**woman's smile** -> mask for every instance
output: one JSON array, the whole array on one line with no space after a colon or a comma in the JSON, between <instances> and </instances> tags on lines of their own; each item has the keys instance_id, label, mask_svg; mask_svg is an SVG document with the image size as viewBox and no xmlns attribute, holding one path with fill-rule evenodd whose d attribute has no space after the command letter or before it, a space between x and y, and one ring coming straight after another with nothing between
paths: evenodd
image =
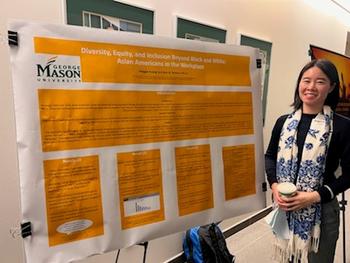
<instances>
[{"instance_id":1,"label":"woman's smile","mask_svg":"<svg viewBox=\"0 0 350 263\"><path fill-rule=\"evenodd\" d=\"M332 89L330 82L326 74L325 74L317 67L312 67L306 71L303 75L299 84L299 96L303 103L303 113L318 113L322 108L326 98L328 94Z\"/></svg>"}]
</instances>

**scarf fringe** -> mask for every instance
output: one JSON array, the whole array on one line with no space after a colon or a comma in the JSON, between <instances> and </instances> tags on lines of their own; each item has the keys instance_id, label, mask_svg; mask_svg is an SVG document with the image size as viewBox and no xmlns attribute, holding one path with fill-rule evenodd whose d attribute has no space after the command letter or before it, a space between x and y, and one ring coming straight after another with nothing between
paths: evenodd
<instances>
[{"instance_id":1,"label":"scarf fringe","mask_svg":"<svg viewBox=\"0 0 350 263\"><path fill-rule=\"evenodd\" d=\"M320 232L320 225L315 225L312 232L312 235L309 240L302 240L299 236L291 234L291 239L287 240L288 239L280 239L275 236L273 247L273 259L280 263L290 263L288 262L297 263L308 263L308 256L309 252L313 252L317 253L318 252Z\"/></svg>"},{"instance_id":2,"label":"scarf fringe","mask_svg":"<svg viewBox=\"0 0 350 263\"><path fill-rule=\"evenodd\" d=\"M313 252L317 253L318 251L320 239L320 232L321 234L320 224L316 224L313 228L312 230L310 243L309 252Z\"/></svg>"},{"instance_id":3,"label":"scarf fringe","mask_svg":"<svg viewBox=\"0 0 350 263\"><path fill-rule=\"evenodd\" d=\"M273 249L272 258L280 263L287 263L289 262L289 258L288 251L285 249L288 245L288 241L290 240L279 239L275 237L273 245Z\"/></svg>"}]
</instances>

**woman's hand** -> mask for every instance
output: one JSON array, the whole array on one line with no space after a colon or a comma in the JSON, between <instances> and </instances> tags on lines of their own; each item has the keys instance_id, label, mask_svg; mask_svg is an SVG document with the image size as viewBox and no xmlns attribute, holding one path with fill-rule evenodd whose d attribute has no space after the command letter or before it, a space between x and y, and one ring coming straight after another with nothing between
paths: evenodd
<instances>
[{"instance_id":1,"label":"woman's hand","mask_svg":"<svg viewBox=\"0 0 350 263\"><path fill-rule=\"evenodd\" d=\"M271 186L272 191L274 199L274 200L281 209L285 211L293 211L301 209L310 206L310 205L315 203L320 202L321 199L319 194L317 191L311 192L304 192L300 191L296 192L296 194L291 197L287 197L283 196L278 192L277 187L278 183L273 183Z\"/></svg>"},{"instance_id":2,"label":"woman's hand","mask_svg":"<svg viewBox=\"0 0 350 263\"><path fill-rule=\"evenodd\" d=\"M296 194L291 197L288 197L280 196L280 199L283 201L279 203L280 208L285 211L293 211L301 209L310 206L310 205L315 203L320 202L320 196L318 192L317 191L311 192L306 192L298 191Z\"/></svg>"},{"instance_id":3,"label":"woman's hand","mask_svg":"<svg viewBox=\"0 0 350 263\"><path fill-rule=\"evenodd\" d=\"M273 198L274 202L280 206L284 204L283 198L282 200L281 197L277 189L277 187L278 183L274 183L271 185L271 189L273 194Z\"/></svg>"}]
</instances>

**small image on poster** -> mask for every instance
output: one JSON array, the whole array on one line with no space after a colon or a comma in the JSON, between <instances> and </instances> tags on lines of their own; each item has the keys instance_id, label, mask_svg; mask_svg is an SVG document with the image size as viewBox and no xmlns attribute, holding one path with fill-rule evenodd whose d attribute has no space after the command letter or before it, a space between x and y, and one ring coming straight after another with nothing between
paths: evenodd
<instances>
[{"instance_id":1,"label":"small image on poster","mask_svg":"<svg viewBox=\"0 0 350 263\"><path fill-rule=\"evenodd\" d=\"M229 200L245 196L252 195L256 194L255 177L255 151L253 143L248 145L241 145L223 148L224 177L225 183L225 200Z\"/></svg>"},{"instance_id":2,"label":"small image on poster","mask_svg":"<svg viewBox=\"0 0 350 263\"><path fill-rule=\"evenodd\" d=\"M179 216L182 216L202 211L213 208L213 200L212 177L211 168L210 145L197 145L199 146L179 147L175 149L176 169Z\"/></svg>"},{"instance_id":3,"label":"small image on poster","mask_svg":"<svg viewBox=\"0 0 350 263\"><path fill-rule=\"evenodd\" d=\"M122 153L117 153L117 159L118 175L120 199L121 219L122 229L126 229L162 221L165 219L164 208L162 180L160 150L148 150L146 151L142 151Z\"/></svg>"},{"instance_id":4,"label":"small image on poster","mask_svg":"<svg viewBox=\"0 0 350 263\"><path fill-rule=\"evenodd\" d=\"M98 156L81 157L49 160L44 161L45 182L46 202L49 242L49 246L53 246L97 236L103 235L104 231L103 224L103 217L101 197L99 167L99 163Z\"/></svg>"}]
</instances>

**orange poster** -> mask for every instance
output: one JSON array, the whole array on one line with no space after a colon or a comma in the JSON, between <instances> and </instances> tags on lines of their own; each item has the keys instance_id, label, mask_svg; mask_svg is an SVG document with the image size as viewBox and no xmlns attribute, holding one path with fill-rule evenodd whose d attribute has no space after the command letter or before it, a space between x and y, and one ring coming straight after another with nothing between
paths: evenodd
<instances>
[{"instance_id":1,"label":"orange poster","mask_svg":"<svg viewBox=\"0 0 350 263\"><path fill-rule=\"evenodd\" d=\"M256 193L255 174L255 148L253 143L248 145L243 145L228 147L224 147L223 150L224 175L225 183L225 199L229 200L249 195L253 195Z\"/></svg>"},{"instance_id":2,"label":"orange poster","mask_svg":"<svg viewBox=\"0 0 350 263\"><path fill-rule=\"evenodd\" d=\"M203 211L208 209L213 208L213 199L212 176L211 168L210 147L209 145L197 145L199 146L180 147L176 148L175 151L176 171L177 185L178 203L179 215L182 216L197 212Z\"/></svg>"},{"instance_id":3,"label":"orange poster","mask_svg":"<svg viewBox=\"0 0 350 263\"><path fill-rule=\"evenodd\" d=\"M44 161L46 204L48 228L49 240L49 246L53 246L70 242L98 236L104 233L99 169L99 163L97 155L85 157L69 158Z\"/></svg>"},{"instance_id":4,"label":"orange poster","mask_svg":"<svg viewBox=\"0 0 350 263\"><path fill-rule=\"evenodd\" d=\"M132 228L165 220L164 209L162 178L160 152L159 150L149 150L147 151L120 153L117 154L118 179L119 185L120 205L122 229Z\"/></svg>"},{"instance_id":5,"label":"orange poster","mask_svg":"<svg viewBox=\"0 0 350 263\"><path fill-rule=\"evenodd\" d=\"M266 206L265 193L254 185L261 185L264 180L263 169L254 166L263 164L261 105L260 86L259 50L251 47L210 43L142 34L137 34L63 25L14 21L9 28L11 38L18 37L19 44L10 48L18 159L18 170L20 175L22 216L32 227L32 236L23 239L27 263L67 262L78 261L93 255L105 253L183 231L195 225L202 225L261 209Z\"/></svg>"}]
</instances>

